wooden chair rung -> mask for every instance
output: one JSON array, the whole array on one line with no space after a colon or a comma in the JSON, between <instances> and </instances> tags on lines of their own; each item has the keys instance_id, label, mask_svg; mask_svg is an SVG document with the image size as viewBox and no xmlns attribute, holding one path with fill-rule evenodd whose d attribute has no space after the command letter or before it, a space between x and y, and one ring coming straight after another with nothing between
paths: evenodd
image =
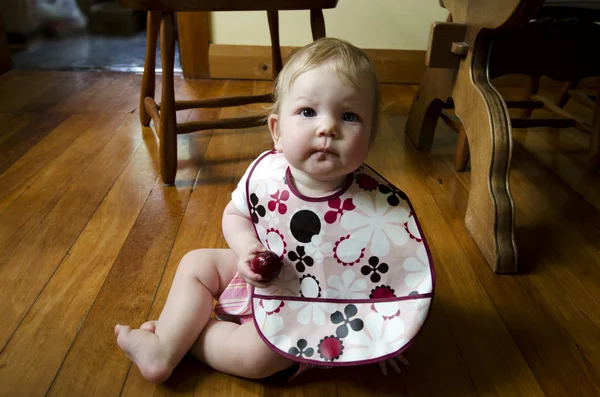
<instances>
[{"instance_id":1,"label":"wooden chair rung","mask_svg":"<svg viewBox=\"0 0 600 397\"><path fill-rule=\"evenodd\" d=\"M539 95L533 95L532 98L533 100L537 100L543 103L544 109L549 111L557 116L564 118L573 119L575 123L575 127L586 133L591 134L592 132L592 128L590 124L585 120L566 111L558 106L549 99L543 96Z\"/></svg>"},{"instance_id":2,"label":"wooden chair rung","mask_svg":"<svg viewBox=\"0 0 600 397\"><path fill-rule=\"evenodd\" d=\"M543 108L543 103L539 101L531 100L514 100L512 101L508 100L510 101L505 101L507 108L512 109L536 109Z\"/></svg>"},{"instance_id":3,"label":"wooden chair rung","mask_svg":"<svg viewBox=\"0 0 600 397\"><path fill-rule=\"evenodd\" d=\"M211 98L199 100L181 100L175 102L175 110L181 110L197 108L215 108L239 106L256 103L273 103L273 98L272 94L263 94L261 95L240 96L230 97Z\"/></svg>"},{"instance_id":4,"label":"wooden chair rung","mask_svg":"<svg viewBox=\"0 0 600 397\"><path fill-rule=\"evenodd\" d=\"M145 97L144 102L144 106L148 114L149 114L153 121L155 126L155 129L158 130L160 123L159 108L154 99L150 97Z\"/></svg>"},{"instance_id":5,"label":"wooden chair rung","mask_svg":"<svg viewBox=\"0 0 600 397\"><path fill-rule=\"evenodd\" d=\"M569 90L568 92L569 96L581 104L591 109L595 109L595 101L590 98L590 97L580 90Z\"/></svg>"},{"instance_id":6,"label":"wooden chair rung","mask_svg":"<svg viewBox=\"0 0 600 397\"><path fill-rule=\"evenodd\" d=\"M447 126L455 132L458 133L460 132L461 123L459 119L455 116L443 109L440 114L440 118L444 121Z\"/></svg>"},{"instance_id":7,"label":"wooden chair rung","mask_svg":"<svg viewBox=\"0 0 600 397\"><path fill-rule=\"evenodd\" d=\"M210 121L188 122L178 124L176 130L178 134L184 134L202 130L221 129L230 129L247 128L261 126L266 124L268 118L264 115L259 116L254 116L233 118Z\"/></svg>"},{"instance_id":8,"label":"wooden chair rung","mask_svg":"<svg viewBox=\"0 0 600 397\"><path fill-rule=\"evenodd\" d=\"M529 128L540 127L563 128L567 128L575 126L575 120L571 118L556 118L519 117L515 118L511 118L511 124L512 128Z\"/></svg>"},{"instance_id":9,"label":"wooden chair rung","mask_svg":"<svg viewBox=\"0 0 600 397\"><path fill-rule=\"evenodd\" d=\"M532 100L509 100L505 101L507 108L512 109L536 109L543 108L544 104L540 101ZM443 109L454 109L454 103L447 103L443 105Z\"/></svg>"}]
</instances>

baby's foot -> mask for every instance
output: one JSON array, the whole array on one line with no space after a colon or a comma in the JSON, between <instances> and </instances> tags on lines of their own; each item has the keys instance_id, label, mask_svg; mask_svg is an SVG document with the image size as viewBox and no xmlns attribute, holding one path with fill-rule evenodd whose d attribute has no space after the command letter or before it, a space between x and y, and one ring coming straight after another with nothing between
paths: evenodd
<instances>
[{"instance_id":1,"label":"baby's foot","mask_svg":"<svg viewBox=\"0 0 600 397\"><path fill-rule=\"evenodd\" d=\"M123 325L116 325L114 331L117 337L117 342L119 346L125 353L138 367L142 375L148 380L154 383L160 383L165 381L171 374L173 368L169 366L167 355L157 336L154 334L155 326L155 322L151 321L143 324L141 328L132 330L131 327Z\"/></svg>"}]
</instances>

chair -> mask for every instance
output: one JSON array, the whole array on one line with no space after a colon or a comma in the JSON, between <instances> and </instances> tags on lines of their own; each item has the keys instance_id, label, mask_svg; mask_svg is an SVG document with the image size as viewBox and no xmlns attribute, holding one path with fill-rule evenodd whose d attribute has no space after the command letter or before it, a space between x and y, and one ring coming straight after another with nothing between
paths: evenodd
<instances>
[{"instance_id":1,"label":"chair","mask_svg":"<svg viewBox=\"0 0 600 397\"><path fill-rule=\"evenodd\" d=\"M530 100L505 102L490 82L491 78L510 73L523 73L531 76L548 75L562 81L576 81L584 77L598 75L598 53L592 43L598 43L598 26L582 25L561 31L566 26L541 23L529 23L542 9L544 0L507 0L500 2L481 0L443 0L443 5L451 13L451 22L433 23L426 60L427 68L411 107L406 125L406 133L418 148L430 150L438 116L459 133L457 167L465 163L470 153L471 167L471 186L465 219L465 225L491 267L496 273L514 273L518 271L517 250L514 234L514 210L509 184L509 177L512 148L511 128L545 125L569 126L579 122L572 117L563 117L558 119L510 118L508 107L523 108L549 107L539 96ZM444 110L454 108L457 120ZM573 59L581 60L585 55L587 63L583 65ZM573 46L565 45L563 40L578 43ZM599 125L597 111L595 129ZM592 139L592 146L599 144Z\"/></svg>"},{"instance_id":2,"label":"chair","mask_svg":"<svg viewBox=\"0 0 600 397\"><path fill-rule=\"evenodd\" d=\"M552 118L511 119L512 128L521 127L546 126L560 128L574 127L585 133L590 135L589 162L591 170L600 170L600 95L596 95L595 100L577 88L581 79L588 76L598 76L600 72L600 56L597 51L592 50L600 37L600 28L597 24L600 19L600 0L586 2L558 0L547 0L528 25L521 30L504 32L495 36L491 56L499 60L511 54L521 54L521 57L509 56L509 66L506 61L492 61L491 77L497 77L502 74L513 73L525 74L529 76L525 90L524 101L508 102L507 107L512 108L527 106L521 111L522 116L528 118L536 108L542 108L556 116ZM553 99L538 94L539 84L542 74L563 82ZM470 156L464 130L460 130L456 158L456 169L463 172ZM594 111L594 118L590 120L583 119L562 109L571 98ZM449 118L446 112L442 110L442 117L446 122Z\"/></svg>"},{"instance_id":3,"label":"chair","mask_svg":"<svg viewBox=\"0 0 600 397\"><path fill-rule=\"evenodd\" d=\"M274 78L282 68L278 28L278 10L310 10L312 35L314 39L325 37L325 27L322 9L336 8L337 0L297 0L291 1L269 0L117 0L122 6L147 12L147 40L146 57L142 82L140 105L140 122L148 127L152 118L160 141L160 166L163 183L170 185L174 183L177 164L177 135L208 129L233 129L251 127L262 125L266 122L263 116L244 117L218 120L209 122L198 122L176 123L176 111L180 110L207 107L225 107L272 101L272 94L179 101L175 100L173 79L175 44L175 12L190 11L255 11L262 10L267 12L271 37ZM158 37L159 27L162 70L162 80L161 101L158 105L154 100L156 43Z\"/></svg>"}]
</instances>

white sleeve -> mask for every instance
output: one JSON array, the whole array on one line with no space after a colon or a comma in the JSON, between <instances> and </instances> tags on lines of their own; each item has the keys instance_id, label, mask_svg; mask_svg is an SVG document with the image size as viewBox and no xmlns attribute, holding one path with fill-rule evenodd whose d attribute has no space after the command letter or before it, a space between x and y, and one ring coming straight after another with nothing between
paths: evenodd
<instances>
[{"instance_id":1,"label":"white sleeve","mask_svg":"<svg viewBox=\"0 0 600 397\"><path fill-rule=\"evenodd\" d=\"M251 163L238 183L236 188L231 195L231 199L233 203L240 213L245 215L250 216L248 205L246 197L246 182L248 178L249 173L253 168L258 159L262 157L262 154Z\"/></svg>"}]
</instances>

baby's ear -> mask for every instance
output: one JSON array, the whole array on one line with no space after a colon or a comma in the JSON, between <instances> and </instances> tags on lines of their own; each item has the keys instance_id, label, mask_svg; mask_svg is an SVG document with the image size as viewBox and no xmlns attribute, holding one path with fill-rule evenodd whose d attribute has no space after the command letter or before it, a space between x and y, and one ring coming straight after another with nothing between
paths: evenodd
<instances>
[{"instance_id":1,"label":"baby's ear","mask_svg":"<svg viewBox=\"0 0 600 397\"><path fill-rule=\"evenodd\" d=\"M275 149L279 152L282 152L282 147L280 139L280 131L279 126L278 115L274 114L271 114L268 119L268 125L274 144Z\"/></svg>"}]
</instances>

